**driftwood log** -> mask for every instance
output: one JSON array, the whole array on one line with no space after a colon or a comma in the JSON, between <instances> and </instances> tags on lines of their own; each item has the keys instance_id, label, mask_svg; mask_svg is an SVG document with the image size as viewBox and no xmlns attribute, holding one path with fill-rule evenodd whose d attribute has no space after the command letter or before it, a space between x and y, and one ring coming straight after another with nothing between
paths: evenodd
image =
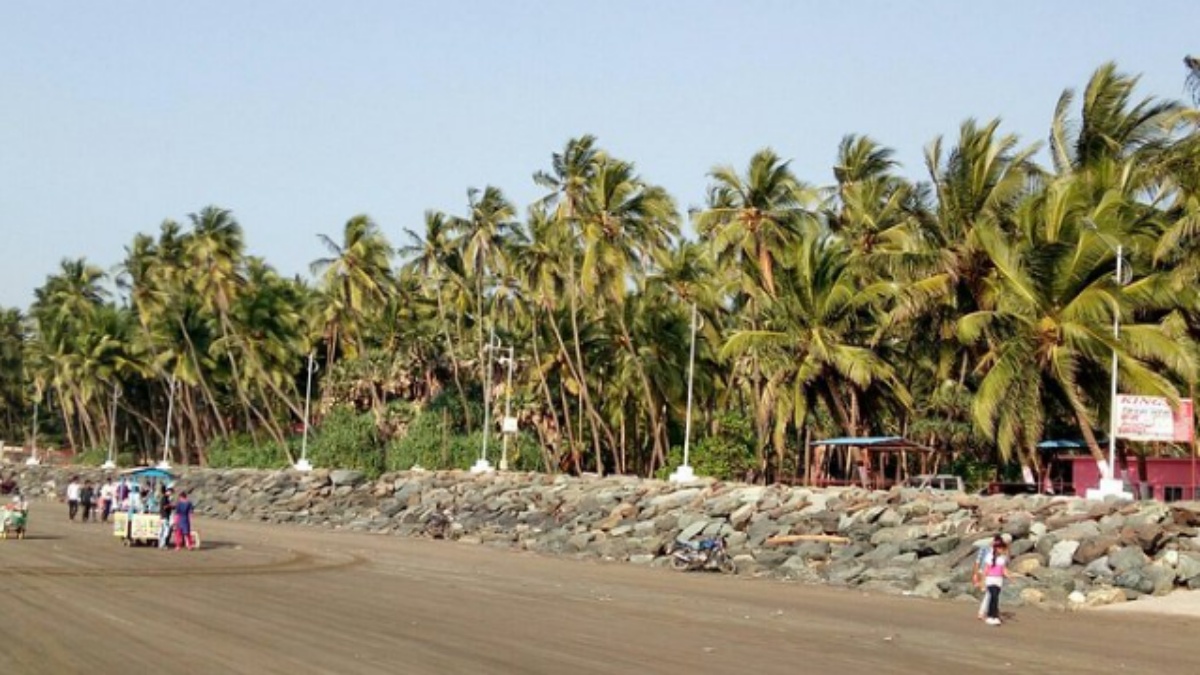
<instances>
[{"instance_id":1,"label":"driftwood log","mask_svg":"<svg viewBox=\"0 0 1200 675\"><path fill-rule=\"evenodd\" d=\"M779 535L768 538L765 543L769 546L786 545L802 542L823 542L841 544L849 543L851 540L847 537L837 535L823 534L798 534L794 535Z\"/></svg>"}]
</instances>

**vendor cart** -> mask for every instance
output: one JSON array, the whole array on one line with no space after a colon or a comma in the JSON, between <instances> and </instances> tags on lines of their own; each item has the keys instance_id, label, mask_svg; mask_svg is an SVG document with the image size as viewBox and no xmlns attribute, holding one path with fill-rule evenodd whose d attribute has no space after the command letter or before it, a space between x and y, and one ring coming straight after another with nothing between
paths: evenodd
<instances>
[{"instance_id":1,"label":"vendor cart","mask_svg":"<svg viewBox=\"0 0 1200 675\"><path fill-rule=\"evenodd\" d=\"M170 472L156 467L142 467L121 472L120 477L129 487L131 493L137 492L137 496L127 498L124 503L116 505L112 514L114 536L121 539L125 546L135 546L144 544L157 545L162 527L162 519L158 512L146 510L152 500L147 496L157 493L161 486L170 486L175 478Z\"/></svg>"},{"instance_id":2,"label":"vendor cart","mask_svg":"<svg viewBox=\"0 0 1200 675\"><path fill-rule=\"evenodd\" d=\"M113 535L122 539L122 543L127 546L146 545L157 545L161 529L162 519L158 514L142 513L136 513L132 514L122 511L113 514Z\"/></svg>"}]
</instances>

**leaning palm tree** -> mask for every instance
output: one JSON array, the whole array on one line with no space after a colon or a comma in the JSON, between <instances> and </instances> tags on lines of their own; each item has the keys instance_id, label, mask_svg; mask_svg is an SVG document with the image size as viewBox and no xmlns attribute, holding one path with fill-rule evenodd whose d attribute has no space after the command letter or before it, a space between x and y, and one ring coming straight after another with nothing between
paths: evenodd
<instances>
[{"instance_id":1,"label":"leaning palm tree","mask_svg":"<svg viewBox=\"0 0 1200 675\"><path fill-rule=\"evenodd\" d=\"M1115 252L1110 233L1136 241L1137 233L1130 230L1131 214L1141 207L1133 203L1119 204L1116 198L1092 205L1087 178L1070 176L1058 179L1043 192L1028 197L1017 218L1018 232L1008 233L996 228L981 229L978 241L997 273L980 309L961 318L958 332L964 343L987 345L978 367L984 373L974 400L975 423L996 441L1003 457L1035 462L1035 446L1047 424L1047 411L1062 407L1074 418L1095 459L1104 460L1093 431L1096 411L1107 406L1107 369L1115 351L1123 389L1149 395L1179 396L1171 376L1189 382L1195 375L1195 360L1189 348L1171 339L1160 324L1143 320L1160 308L1177 305L1178 297L1162 275L1143 266L1132 283L1122 289L1113 278ZM1115 311L1122 320L1120 340L1111 335Z\"/></svg>"}]
</instances>

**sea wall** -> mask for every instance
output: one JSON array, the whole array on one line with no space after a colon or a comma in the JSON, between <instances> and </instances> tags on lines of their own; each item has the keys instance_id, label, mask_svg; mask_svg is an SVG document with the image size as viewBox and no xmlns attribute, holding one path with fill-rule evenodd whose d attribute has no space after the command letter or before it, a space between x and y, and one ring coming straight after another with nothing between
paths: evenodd
<instances>
[{"instance_id":1,"label":"sea wall","mask_svg":"<svg viewBox=\"0 0 1200 675\"><path fill-rule=\"evenodd\" d=\"M477 476L462 472L403 472L368 481L360 472L318 470L313 472L191 469L181 472L180 485L189 491L200 515L215 518L328 527L418 537L433 513L451 518L450 536L460 542L654 566L665 564L664 549L674 538L725 535L741 575L853 587L876 592L946 599L977 598L969 580L975 551L996 533L1011 534L1014 578L1003 591L1006 604L1074 609L1164 594L1176 588L1200 588L1200 503L1128 503L1030 495L1015 497L931 493L908 489L873 492L855 488L818 489L777 486L754 486L706 480L684 486L630 477L575 477L511 473ZM70 475L99 481L102 470L15 466L24 490L28 498L60 498ZM779 543L778 536L811 535L805 540Z\"/></svg>"}]
</instances>

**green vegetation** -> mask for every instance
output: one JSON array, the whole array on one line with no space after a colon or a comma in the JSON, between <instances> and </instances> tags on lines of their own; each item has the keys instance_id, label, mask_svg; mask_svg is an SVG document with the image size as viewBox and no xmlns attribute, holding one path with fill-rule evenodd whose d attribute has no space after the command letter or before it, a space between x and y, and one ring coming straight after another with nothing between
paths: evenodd
<instances>
[{"instance_id":1,"label":"green vegetation","mask_svg":"<svg viewBox=\"0 0 1200 675\"><path fill-rule=\"evenodd\" d=\"M0 437L12 443L28 437L35 402L43 442L105 449L115 413L122 451L149 462L161 455L169 399L174 405L171 452L176 463L284 467L298 456L308 354L317 359L309 456L316 465L358 468L373 474L413 466L466 468L478 457L486 416L490 421L489 460L500 459L500 420L509 406L521 432L509 440L510 463L521 469L659 474L679 460L683 441L692 306L702 319L696 350L692 459L699 472L726 477L796 478L807 437L898 433L955 453L957 465L976 479L1001 460L1035 464L1034 444L1050 434L1084 438L1097 458L1109 409L1108 382L1114 349L1123 391L1180 398L1192 393L1200 361L1200 113L1180 103L1141 96L1135 79L1106 64L1076 94L1068 90L1048 112L1048 144L1029 143L1003 131L998 121L966 120L954 134L928 143L923 181L902 175L892 150L865 135L842 140L830 178L803 180L770 148L735 166L714 167L704 203L684 214L673 197L589 136L569 140L533 178L545 196L523 211L494 186L469 190L462 214L429 212L417 229L388 228L405 239L399 250L365 214L351 217L337 237L320 237L328 255L312 263L313 281L286 278L244 250L241 226L230 211L212 206L133 238L114 278L84 259L68 259L45 281L28 311L0 310ZM1129 283L1113 278L1120 246Z\"/></svg>"}]
</instances>

